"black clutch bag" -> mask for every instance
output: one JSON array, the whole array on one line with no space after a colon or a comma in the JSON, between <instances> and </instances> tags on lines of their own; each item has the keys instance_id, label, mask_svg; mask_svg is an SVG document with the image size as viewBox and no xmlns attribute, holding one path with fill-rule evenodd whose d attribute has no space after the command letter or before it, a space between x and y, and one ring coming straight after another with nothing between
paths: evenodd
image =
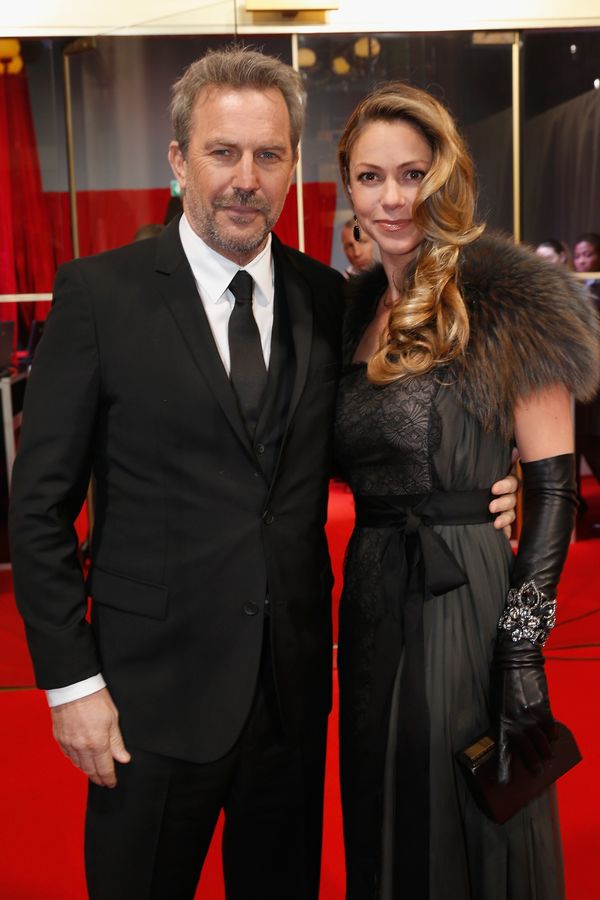
<instances>
[{"instance_id":1,"label":"black clutch bag","mask_svg":"<svg viewBox=\"0 0 600 900\"><path fill-rule=\"evenodd\" d=\"M554 756L543 762L543 768L540 774L532 773L516 753L512 755L509 784L500 784L497 779L497 765L494 740L485 734L464 750L457 753L456 757L476 801L485 814L496 823L503 824L522 808L578 763L582 757L572 733L564 724L556 722L556 736L551 744Z\"/></svg>"}]
</instances>

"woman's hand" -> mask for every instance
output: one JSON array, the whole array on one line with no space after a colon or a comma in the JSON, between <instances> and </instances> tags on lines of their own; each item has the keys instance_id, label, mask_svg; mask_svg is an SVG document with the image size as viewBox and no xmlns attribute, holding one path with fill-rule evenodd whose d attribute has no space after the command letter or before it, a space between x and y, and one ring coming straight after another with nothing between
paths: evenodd
<instances>
[{"instance_id":1,"label":"woman's hand","mask_svg":"<svg viewBox=\"0 0 600 900\"><path fill-rule=\"evenodd\" d=\"M498 781L503 784L510 782L511 755L516 752L533 774L538 774L542 767L542 761L553 756L551 744L555 729L554 720L551 712L542 649L527 640L513 641L508 637L499 637L496 647L492 671L492 706L497 725L497 747Z\"/></svg>"}]
</instances>

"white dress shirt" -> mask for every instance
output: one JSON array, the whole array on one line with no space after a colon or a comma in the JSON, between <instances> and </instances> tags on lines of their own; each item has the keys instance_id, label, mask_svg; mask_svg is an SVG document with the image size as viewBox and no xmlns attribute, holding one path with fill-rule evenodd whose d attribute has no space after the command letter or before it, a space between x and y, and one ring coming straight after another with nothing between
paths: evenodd
<instances>
[{"instance_id":1,"label":"white dress shirt","mask_svg":"<svg viewBox=\"0 0 600 900\"><path fill-rule=\"evenodd\" d=\"M231 371L228 338L228 328L229 318L235 304L235 298L227 287L241 267L210 248L193 230L184 214L180 219L179 231L183 249L192 270L198 291L220 356L227 374ZM269 234L265 248L244 267L254 280L253 310L259 331L266 369L269 365L274 307L274 272L271 248L271 235ZM74 684L46 691L48 703L52 707L87 696L100 690L106 686L103 675L99 673Z\"/></svg>"},{"instance_id":2,"label":"white dress shirt","mask_svg":"<svg viewBox=\"0 0 600 900\"><path fill-rule=\"evenodd\" d=\"M180 221L179 232L184 251L192 270L203 306L221 359L228 374L230 370L228 335L229 318L235 304L235 298L227 288L232 279L241 267L210 248L192 229L184 214ZM274 276L271 249L271 238L269 234L266 246L253 260L243 267L254 279L253 311L259 331L266 369L269 365L273 320L274 298Z\"/></svg>"}]
</instances>

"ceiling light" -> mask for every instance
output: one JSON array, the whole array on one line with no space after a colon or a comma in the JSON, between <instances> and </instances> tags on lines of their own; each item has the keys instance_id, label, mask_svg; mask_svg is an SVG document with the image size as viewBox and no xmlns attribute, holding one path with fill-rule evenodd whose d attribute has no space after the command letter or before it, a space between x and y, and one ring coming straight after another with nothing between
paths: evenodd
<instances>
[{"instance_id":1,"label":"ceiling light","mask_svg":"<svg viewBox=\"0 0 600 900\"><path fill-rule=\"evenodd\" d=\"M336 75L347 75L350 71L351 67L347 60L342 56L337 56L332 59L331 67L333 71Z\"/></svg>"},{"instance_id":2,"label":"ceiling light","mask_svg":"<svg viewBox=\"0 0 600 900\"><path fill-rule=\"evenodd\" d=\"M368 58L377 57L381 51L381 45L377 38L370 37L361 37L356 40L353 47L355 55L360 58Z\"/></svg>"},{"instance_id":3,"label":"ceiling light","mask_svg":"<svg viewBox=\"0 0 600 900\"><path fill-rule=\"evenodd\" d=\"M300 68L311 68L316 64L317 56L314 50L308 47L301 47L298 51L298 64Z\"/></svg>"}]
</instances>

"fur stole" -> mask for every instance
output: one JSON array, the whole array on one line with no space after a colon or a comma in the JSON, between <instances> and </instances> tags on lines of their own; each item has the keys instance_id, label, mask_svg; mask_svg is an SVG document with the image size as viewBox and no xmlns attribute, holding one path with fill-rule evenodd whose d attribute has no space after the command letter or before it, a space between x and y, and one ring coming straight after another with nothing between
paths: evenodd
<instances>
[{"instance_id":1,"label":"fur stole","mask_svg":"<svg viewBox=\"0 0 600 900\"><path fill-rule=\"evenodd\" d=\"M565 270L538 258L528 249L500 236L484 235L462 250L459 266L459 283L468 311L471 336L465 352L446 367L443 380L455 390L464 408L478 420L486 431L498 430L508 438L513 434L513 411L518 399L561 381L578 400L590 400L594 395L600 375L600 323L587 289ZM344 342L346 358L350 357L363 330L374 313L378 299L387 284L383 267L378 265L350 283Z\"/></svg>"}]
</instances>

